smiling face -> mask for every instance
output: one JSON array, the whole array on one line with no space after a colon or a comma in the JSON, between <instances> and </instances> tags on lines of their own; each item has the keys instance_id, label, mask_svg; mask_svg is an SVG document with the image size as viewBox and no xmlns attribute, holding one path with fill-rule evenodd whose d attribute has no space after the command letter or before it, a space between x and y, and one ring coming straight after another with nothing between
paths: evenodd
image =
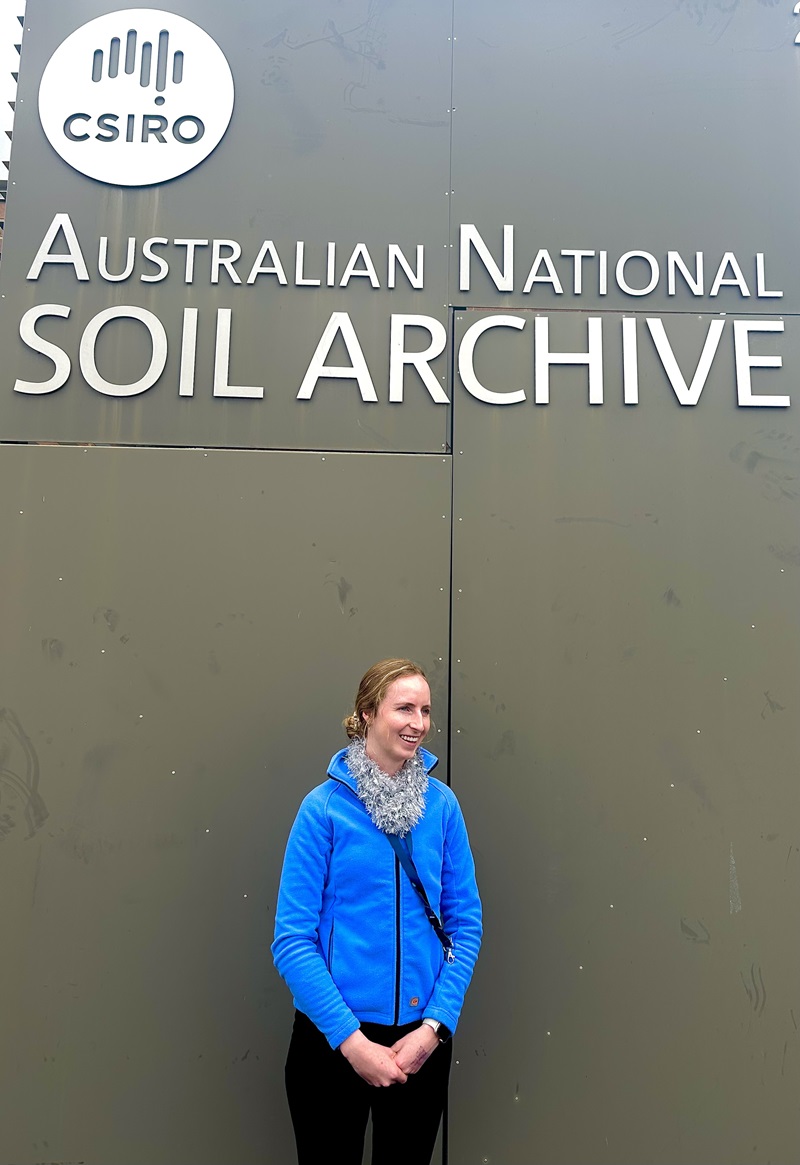
<instances>
[{"instance_id":1,"label":"smiling face","mask_svg":"<svg viewBox=\"0 0 800 1165\"><path fill-rule=\"evenodd\" d=\"M417 675L408 675L393 681L388 688L385 696L374 713L365 715L367 730L365 743L367 755L388 775L394 776L406 761L413 757L430 728L431 699L429 686L424 677Z\"/></svg>"}]
</instances>

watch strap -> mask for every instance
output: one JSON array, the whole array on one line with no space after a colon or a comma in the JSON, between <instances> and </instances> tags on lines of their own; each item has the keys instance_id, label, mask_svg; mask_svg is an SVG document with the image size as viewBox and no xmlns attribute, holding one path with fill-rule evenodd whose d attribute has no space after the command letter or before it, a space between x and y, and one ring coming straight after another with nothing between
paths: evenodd
<instances>
[{"instance_id":1,"label":"watch strap","mask_svg":"<svg viewBox=\"0 0 800 1165\"><path fill-rule=\"evenodd\" d=\"M422 1023L432 1029L436 1035L440 1043L443 1043L450 1039L452 1034L445 1024L430 1017L424 1017Z\"/></svg>"}]
</instances>

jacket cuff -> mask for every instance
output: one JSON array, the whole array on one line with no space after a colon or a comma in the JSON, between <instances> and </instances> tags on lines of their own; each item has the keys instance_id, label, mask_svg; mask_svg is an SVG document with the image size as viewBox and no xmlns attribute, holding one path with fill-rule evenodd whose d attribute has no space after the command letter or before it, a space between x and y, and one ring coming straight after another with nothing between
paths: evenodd
<instances>
[{"instance_id":1,"label":"jacket cuff","mask_svg":"<svg viewBox=\"0 0 800 1165\"><path fill-rule=\"evenodd\" d=\"M346 1025L342 1025L331 1034L326 1037L332 1049L337 1050L341 1043L360 1028L360 1024L356 1017L352 1016L350 1021Z\"/></svg>"},{"instance_id":2,"label":"jacket cuff","mask_svg":"<svg viewBox=\"0 0 800 1165\"><path fill-rule=\"evenodd\" d=\"M455 1017L450 1013L434 1005L428 1005L423 1010L423 1017L430 1018L439 1021L450 1031L451 1035L455 1033L459 1017Z\"/></svg>"}]
</instances>

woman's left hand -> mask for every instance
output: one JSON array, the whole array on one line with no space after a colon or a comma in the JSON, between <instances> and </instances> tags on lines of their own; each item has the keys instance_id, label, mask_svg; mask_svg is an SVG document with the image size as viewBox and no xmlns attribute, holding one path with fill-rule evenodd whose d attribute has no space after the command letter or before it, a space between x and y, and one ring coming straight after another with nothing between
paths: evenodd
<instances>
[{"instance_id":1,"label":"woman's left hand","mask_svg":"<svg viewBox=\"0 0 800 1165\"><path fill-rule=\"evenodd\" d=\"M396 1064L408 1075L417 1073L439 1044L438 1037L429 1025L423 1024L404 1036L393 1045L391 1050L395 1053Z\"/></svg>"}]
</instances>

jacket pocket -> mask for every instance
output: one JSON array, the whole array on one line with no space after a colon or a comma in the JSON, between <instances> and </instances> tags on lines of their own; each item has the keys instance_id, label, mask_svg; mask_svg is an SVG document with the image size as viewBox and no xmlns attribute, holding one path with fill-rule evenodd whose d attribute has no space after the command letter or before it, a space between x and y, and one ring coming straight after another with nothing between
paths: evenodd
<instances>
[{"instance_id":1,"label":"jacket pocket","mask_svg":"<svg viewBox=\"0 0 800 1165\"><path fill-rule=\"evenodd\" d=\"M327 955L327 964L329 972L332 974L333 968L333 959L334 937L335 921L332 921L328 942Z\"/></svg>"}]
</instances>

